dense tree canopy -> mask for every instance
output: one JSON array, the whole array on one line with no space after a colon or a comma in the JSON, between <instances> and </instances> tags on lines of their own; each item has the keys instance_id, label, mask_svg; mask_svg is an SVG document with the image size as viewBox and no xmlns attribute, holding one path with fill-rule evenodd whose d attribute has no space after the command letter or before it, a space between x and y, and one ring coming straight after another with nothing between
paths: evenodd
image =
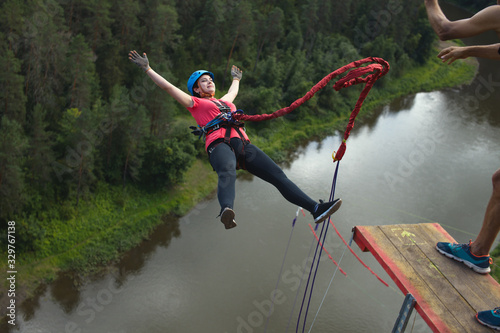
<instances>
[{"instance_id":1,"label":"dense tree canopy","mask_svg":"<svg viewBox=\"0 0 500 333\"><path fill-rule=\"evenodd\" d=\"M203 68L215 72L220 95L229 85L229 67L234 63L244 71L244 79L237 105L249 113L266 113L287 105L305 93L314 83L333 70L349 62L368 56L384 57L394 69L389 76L401 75L406 67L420 64L429 54L434 35L428 24L423 4L414 1L374 0L297 1L293 0L252 1L230 0L98 0L3 0L0 12L1 83L3 88L0 94L0 219L4 220L22 214L26 216L43 210L48 204L70 199L76 206L98 182L127 186L156 187L169 186L179 180L183 171L196 156L195 143L182 118L186 112L146 77L127 57L129 49L147 53L152 67L177 86L185 89L187 79L192 71ZM303 107L294 121L311 112L327 118L330 111L338 112L334 105L343 105L342 96L329 92Z\"/></svg>"}]
</instances>

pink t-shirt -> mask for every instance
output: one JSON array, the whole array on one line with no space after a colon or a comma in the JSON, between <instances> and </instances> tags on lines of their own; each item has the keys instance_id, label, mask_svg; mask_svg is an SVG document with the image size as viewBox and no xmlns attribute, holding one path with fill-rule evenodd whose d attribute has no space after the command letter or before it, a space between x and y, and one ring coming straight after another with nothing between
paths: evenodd
<instances>
[{"instance_id":1,"label":"pink t-shirt","mask_svg":"<svg viewBox=\"0 0 500 333\"><path fill-rule=\"evenodd\" d=\"M192 99L194 103L191 108L187 108L191 113L195 120L198 125L202 127L204 126L213 119L221 112L215 103L210 100L219 101L214 98L209 99L192 96ZM220 138L224 138L226 130L225 128L220 128L207 135L205 149L215 140ZM232 111L236 111L236 106L232 103L227 101L223 101L228 105ZM231 138L235 137L239 137L239 135L233 127L231 130ZM240 131L243 135L246 140L249 140L244 130L240 127Z\"/></svg>"}]
</instances>

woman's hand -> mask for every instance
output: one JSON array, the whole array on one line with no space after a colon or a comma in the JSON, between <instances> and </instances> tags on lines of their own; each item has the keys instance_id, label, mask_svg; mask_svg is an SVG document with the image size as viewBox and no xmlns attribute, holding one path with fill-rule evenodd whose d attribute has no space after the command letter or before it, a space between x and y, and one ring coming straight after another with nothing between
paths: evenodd
<instances>
[{"instance_id":1,"label":"woman's hand","mask_svg":"<svg viewBox=\"0 0 500 333\"><path fill-rule=\"evenodd\" d=\"M144 56L140 56L135 50L129 52L129 59L138 66L145 71L148 76L152 79L155 84L165 91L182 105L187 108L193 107L194 102L190 95L173 85L164 78L149 67L149 62L146 53L143 53Z\"/></svg>"},{"instance_id":2,"label":"woman's hand","mask_svg":"<svg viewBox=\"0 0 500 333\"><path fill-rule=\"evenodd\" d=\"M147 57L146 53L143 53L144 56L140 56L135 50L129 52L129 59L138 66L146 72L149 68L150 69L149 65L149 61Z\"/></svg>"},{"instance_id":3,"label":"woman's hand","mask_svg":"<svg viewBox=\"0 0 500 333\"><path fill-rule=\"evenodd\" d=\"M239 68L234 65L233 65L231 69L231 75L233 78L233 80L241 80L242 78L242 72Z\"/></svg>"}]
</instances>

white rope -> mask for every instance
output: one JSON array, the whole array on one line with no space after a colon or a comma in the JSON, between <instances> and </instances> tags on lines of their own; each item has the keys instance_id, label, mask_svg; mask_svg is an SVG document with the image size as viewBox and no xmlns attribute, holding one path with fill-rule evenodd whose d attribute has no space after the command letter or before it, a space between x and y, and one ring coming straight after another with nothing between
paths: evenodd
<instances>
[{"instance_id":1,"label":"white rope","mask_svg":"<svg viewBox=\"0 0 500 333\"><path fill-rule=\"evenodd\" d=\"M309 333L310 333L317 317L320 310L323 304L331 286L336 274L339 269L340 265L346 251L347 247L348 246L345 246L340 259L333 274L329 284L326 290L322 300L316 313L312 323L308 332Z\"/></svg>"}]
</instances>

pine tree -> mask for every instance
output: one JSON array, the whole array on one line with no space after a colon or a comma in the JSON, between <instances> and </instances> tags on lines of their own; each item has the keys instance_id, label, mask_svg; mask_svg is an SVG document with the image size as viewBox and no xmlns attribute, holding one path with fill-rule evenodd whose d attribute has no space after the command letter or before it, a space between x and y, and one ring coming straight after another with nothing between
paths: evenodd
<instances>
[{"instance_id":1,"label":"pine tree","mask_svg":"<svg viewBox=\"0 0 500 333\"><path fill-rule=\"evenodd\" d=\"M7 117L3 117L0 124L0 129L2 133L0 137L0 220L3 222L9 219L15 219L15 215L20 213L26 198L24 191L25 186L24 175L22 170L24 161L25 151L27 144L27 139L20 124L16 120L11 120Z\"/></svg>"},{"instance_id":2,"label":"pine tree","mask_svg":"<svg viewBox=\"0 0 500 333\"><path fill-rule=\"evenodd\" d=\"M226 15L227 7L224 5L223 0L209 0L204 3L203 14L196 22L194 31L200 54L196 54L196 58L200 64L210 69L222 59L224 58L224 51L223 47L226 41L226 37L224 31L228 26L226 19Z\"/></svg>"},{"instance_id":3,"label":"pine tree","mask_svg":"<svg viewBox=\"0 0 500 333\"><path fill-rule=\"evenodd\" d=\"M321 5L322 11L324 6L319 4L317 0L309 0L301 6L302 16L301 14L302 22L302 28L304 39L304 48L306 51L306 58L309 59L315 45L318 32L320 27L319 26L322 22L320 23L318 15L319 9Z\"/></svg>"},{"instance_id":4,"label":"pine tree","mask_svg":"<svg viewBox=\"0 0 500 333\"><path fill-rule=\"evenodd\" d=\"M231 65L236 63L238 66L242 67L246 61L250 62L251 57L249 54L251 51L251 44L255 30L255 21L254 23L251 3L247 2L243 2L228 8L227 14L227 25L233 28L228 31L228 43L232 38L232 44L227 56L227 60L222 82L221 90L224 90L226 85L226 81L230 76ZM237 62L233 61L233 56L236 56ZM244 72L247 68L242 68Z\"/></svg>"},{"instance_id":5,"label":"pine tree","mask_svg":"<svg viewBox=\"0 0 500 333\"><path fill-rule=\"evenodd\" d=\"M22 52L23 68L25 75L25 92L28 98L28 113L34 105L41 104L48 112L47 116L49 123L54 124L59 120L63 107L64 109L65 84L63 76L64 68L60 65L65 63L65 59L69 40L69 35L62 19L62 10L57 3L52 0L42 2L38 1L31 1L27 7L31 10L27 13L26 24L32 33L26 35L23 47L26 52ZM39 19L38 13L42 13L43 21Z\"/></svg>"},{"instance_id":6,"label":"pine tree","mask_svg":"<svg viewBox=\"0 0 500 333\"><path fill-rule=\"evenodd\" d=\"M16 56L22 46L23 38L27 35L29 30L25 28L24 22L25 20L25 10L26 10L24 2L15 0L5 0L0 7L0 31L5 34L0 39L3 43L4 37L7 44L7 48L11 50Z\"/></svg>"},{"instance_id":7,"label":"pine tree","mask_svg":"<svg viewBox=\"0 0 500 333\"><path fill-rule=\"evenodd\" d=\"M31 118L28 122L29 132L29 144L26 151L27 152L26 171L27 172L26 179L30 186L35 188L38 190L43 190L47 191L51 186L51 174L52 170L51 166L55 159L52 148L53 144L53 133L47 130L48 125L45 120L46 112L41 105L36 105L31 116Z\"/></svg>"},{"instance_id":8,"label":"pine tree","mask_svg":"<svg viewBox=\"0 0 500 333\"><path fill-rule=\"evenodd\" d=\"M21 66L20 60L15 57L13 51L9 48L4 35L0 33L0 51L3 55L3 61L0 62L0 71L3 75L0 75L0 85L3 89L0 89L0 122L3 117L7 117L17 122L22 125L25 123L26 111L26 97L23 90L24 77L19 74Z\"/></svg>"},{"instance_id":9,"label":"pine tree","mask_svg":"<svg viewBox=\"0 0 500 333\"><path fill-rule=\"evenodd\" d=\"M113 21L112 28L113 36L120 41L119 42L120 50L128 51L131 48L137 47L136 45L132 45L135 41L140 39L141 32L144 30L139 20L140 12L141 8L139 3L134 0L122 0L118 1L114 0L112 6L113 10L110 14Z\"/></svg>"},{"instance_id":10,"label":"pine tree","mask_svg":"<svg viewBox=\"0 0 500 333\"><path fill-rule=\"evenodd\" d=\"M69 99L67 103L68 107L82 109L89 109L98 94L99 86L95 69L94 61L92 52L85 42L83 35L78 35L72 39L69 46L68 53L65 64L66 71L65 72L69 85L67 95Z\"/></svg>"},{"instance_id":11,"label":"pine tree","mask_svg":"<svg viewBox=\"0 0 500 333\"><path fill-rule=\"evenodd\" d=\"M274 8L271 12L267 13L261 13L258 20L258 29L259 39L257 47L258 48L255 62L253 70L255 72L264 46L271 49L271 50L275 47L277 43L282 37L284 33L284 14L282 9L278 8Z\"/></svg>"},{"instance_id":12,"label":"pine tree","mask_svg":"<svg viewBox=\"0 0 500 333\"><path fill-rule=\"evenodd\" d=\"M63 148L64 155L59 156L59 160L52 163L52 167L59 181L58 185L63 185L69 196L74 195L76 205L78 206L80 198L84 195L88 194L92 185L96 182L95 169L95 161L96 149L94 140L90 139L91 133L95 133L98 127L96 118L90 110L80 110L75 108L67 109L59 123L60 129L57 139L58 145Z\"/></svg>"},{"instance_id":13,"label":"pine tree","mask_svg":"<svg viewBox=\"0 0 500 333\"><path fill-rule=\"evenodd\" d=\"M111 14L112 6L111 1L93 0L83 0L78 2L73 11L71 29L75 35L82 34L97 60L95 64L97 72L99 76L101 88L101 94L104 98L108 98L114 85L121 82L124 78L123 70L121 66L122 62L116 60L120 59L120 41L114 37L112 29L114 22Z\"/></svg>"},{"instance_id":14,"label":"pine tree","mask_svg":"<svg viewBox=\"0 0 500 333\"><path fill-rule=\"evenodd\" d=\"M123 166L125 162L127 152L126 137L128 131L130 131L133 124L126 121L135 110L129 96L127 89L122 86L116 85L113 89L109 105L103 109L105 120L108 125L109 131L103 136L103 143L100 148L102 161L104 169L104 175L109 182L118 183L122 178Z\"/></svg>"},{"instance_id":15,"label":"pine tree","mask_svg":"<svg viewBox=\"0 0 500 333\"><path fill-rule=\"evenodd\" d=\"M142 159L144 152L146 138L149 127L149 121L146 115L146 111L143 106L139 106L128 115L124 122L127 126L128 130L125 131L124 143L125 145L126 153L123 170L123 186L125 186L128 177L134 180L138 180L140 169L142 165Z\"/></svg>"}]
</instances>

